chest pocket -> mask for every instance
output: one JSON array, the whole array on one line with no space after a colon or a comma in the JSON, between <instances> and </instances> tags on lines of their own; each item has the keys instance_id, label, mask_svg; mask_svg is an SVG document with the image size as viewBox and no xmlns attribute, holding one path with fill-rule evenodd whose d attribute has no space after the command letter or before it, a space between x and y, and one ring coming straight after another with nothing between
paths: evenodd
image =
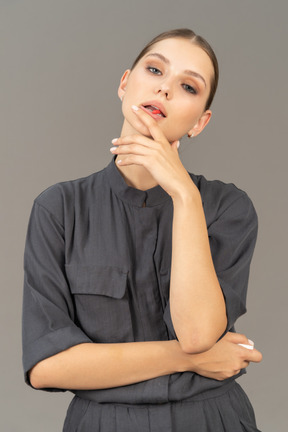
<instances>
[{"instance_id":1,"label":"chest pocket","mask_svg":"<svg viewBox=\"0 0 288 432\"><path fill-rule=\"evenodd\" d=\"M130 342L134 340L129 300L128 279L128 271L124 271L117 267L107 266L89 266L67 265L66 271L72 294L74 298L76 317L76 322L83 330L94 342L105 343Z\"/></svg>"}]
</instances>

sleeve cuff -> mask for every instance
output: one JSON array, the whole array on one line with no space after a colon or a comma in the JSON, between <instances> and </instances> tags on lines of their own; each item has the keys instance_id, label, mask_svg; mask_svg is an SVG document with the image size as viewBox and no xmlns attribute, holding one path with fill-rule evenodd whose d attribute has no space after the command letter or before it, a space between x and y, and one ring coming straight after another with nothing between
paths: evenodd
<instances>
[{"instance_id":1,"label":"sleeve cuff","mask_svg":"<svg viewBox=\"0 0 288 432\"><path fill-rule=\"evenodd\" d=\"M79 327L70 326L68 327L64 327L49 333L31 343L27 348L23 357L24 378L26 383L32 387L29 378L28 373L31 368L39 362L71 347L83 343L93 343L83 332ZM49 389L51 388L43 390L52 391L66 391L59 389Z\"/></svg>"}]
</instances>

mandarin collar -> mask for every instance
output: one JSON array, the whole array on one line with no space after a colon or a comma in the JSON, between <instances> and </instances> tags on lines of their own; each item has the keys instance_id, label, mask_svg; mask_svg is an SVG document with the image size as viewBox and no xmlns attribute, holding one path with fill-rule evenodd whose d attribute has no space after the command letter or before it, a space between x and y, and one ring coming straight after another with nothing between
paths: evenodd
<instances>
[{"instance_id":1,"label":"mandarin collar","mask_svg":"<svg viewBox=\"0 0 288 432\"><path fill-rule=\"evenodd\" d=\"M137 207L143 207L145 202L145 207L152 207L163 203L171 198L169 194L160 186L158 185L150 189L143 191L127 185L122 175L118 169L115 163L116 156L114 156L112 160L104 170L107 179L113 191L121 200L126 202Z\"/></svg>"}]
</instances>

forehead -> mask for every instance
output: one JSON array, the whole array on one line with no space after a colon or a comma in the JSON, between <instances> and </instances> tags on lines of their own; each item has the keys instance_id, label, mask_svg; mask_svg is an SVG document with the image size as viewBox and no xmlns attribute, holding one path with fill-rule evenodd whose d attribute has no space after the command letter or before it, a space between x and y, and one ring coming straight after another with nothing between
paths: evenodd
<instances>
[{"instance_id":1,"label":"forehead","mask_svg":"<svg viewBox=\"0 0 288 432\"><path fill-rule=\"evenodd\" d=\"M169 38L156 43L150 47L149 51L145 54L144 59L152 53L159 53L165 56L169 61L172 67L179 68L185 70L192 70L201 74L209 81L214 74L214 70L212 62L209 56L203 49L187 39L177 38Z\"/></svg>"}]
</instances>

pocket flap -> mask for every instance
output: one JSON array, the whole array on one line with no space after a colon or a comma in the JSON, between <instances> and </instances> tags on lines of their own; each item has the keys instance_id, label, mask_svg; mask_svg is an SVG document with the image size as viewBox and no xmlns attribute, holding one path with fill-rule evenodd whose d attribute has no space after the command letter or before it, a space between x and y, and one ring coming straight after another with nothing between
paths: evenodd
<instances>
[{"instance_id":1,"label":"pocket flap","mask_svg":"<svg viewBox=\"0 0 288 432\"><path fill-rule=\"evenodd\" d=\"M105 266L88 266L66 265L66 271L70 285L71 291L74 294L82 294L101 295L120 299L124 296L126 289L128 272L117 267Z\"/></svg>"}]
</instances>

